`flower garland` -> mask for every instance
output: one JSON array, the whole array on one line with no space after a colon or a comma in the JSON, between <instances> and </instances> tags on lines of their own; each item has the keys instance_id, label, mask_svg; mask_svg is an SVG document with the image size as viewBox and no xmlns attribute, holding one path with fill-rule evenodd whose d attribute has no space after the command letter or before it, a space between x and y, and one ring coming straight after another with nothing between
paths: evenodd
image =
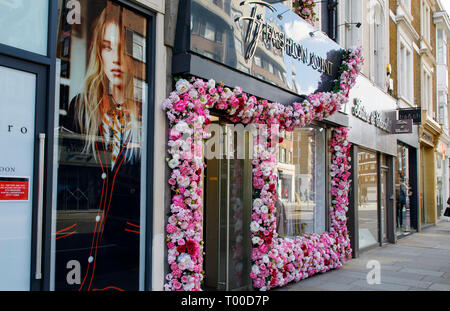
<instances>
[{"instance_id":1,"label":"flower garland","mask_svg":"<svg viewBox=\"0 0 450 311\"><path fill-rule=\"evenodd\" d=\"M294 0L293 3L294 12L309 23L314 26L314 22L318 21L318 18L316 18L316 14L314 10L315 6L315 2L312 0Z\"/></svg>"},{"instance_id":2,"label":"flower garland","mask_svg":"<svg viewBox=\"0 0 450 311\"><path fill-rule=\"evenodd\" d=\"M253 280L253 287L263 290L285 285L292 281L297 281L321 272L325 272L331 269L338 268L351 256L350 242L346 226L346 215L348 203L348 193L350 182L349 150L351 145L347 140L347 128L342 127L333 130L333 136L330 142L330 151L332 155L332 162L330 166L331 184L331 205L329 213L331 220L330 231L322 234L308 234L293 238L280 238L276 236L275 219L275 203L277 199L276 188L276 161L271 157L259 161L254 170L254 185L256 198L253 202L253 214L251 226L253 247L252 256L252 271L250 275ZM256 181L262 178L262 182Z\"/></svg>"},{"instance_id":3,"label":"flower garland","mask_svg":"<svg viewBox=\"0 0 450 311\"><path fill-rule=\"evenodd\" d=\"M213 108L224 112L228 115L231 122L275 125L281 130L293 131L296 127L303 127L315 120L322 120L337 111L348 99L348 92L354 85L362 65L361 47L346 51L340 69L341 75L332 92L311 94L302 102L286 106L249 96L238 87L232 90L220 83L193 78L189 81L181 79L176 82L176 88L163 103L169 121L168 154L167 162L170 169L169 183L172 193L170 209L166 226L169 272L166 276L165 290L200 290L203 278L202 201L202 176L205 166L203 158L203 141L208 138L207 126L211 122L209 110ZM333 162L331 166L332 182L331 186L332 204L330 208L331 224L330 232L321 235L313 234L291 239L278 237L276 231L275 207L276 197L276 176L274 172L276 150L274 141L269 140L269 146L262 145L262 141L256 141L256 158L252 161L254 196L251 227L253 248L252 253L252 271L253 287L263 290L285 285L293 280L297 281L316 273L339 267L351 253L346 226L346 207L348 203L347 195L349 184L348 175L349 169L347 156L349 145L346 138L347 131L344 127L334 130L333 138L330 143L333 155Z\"/></svg>"}]
</instances>

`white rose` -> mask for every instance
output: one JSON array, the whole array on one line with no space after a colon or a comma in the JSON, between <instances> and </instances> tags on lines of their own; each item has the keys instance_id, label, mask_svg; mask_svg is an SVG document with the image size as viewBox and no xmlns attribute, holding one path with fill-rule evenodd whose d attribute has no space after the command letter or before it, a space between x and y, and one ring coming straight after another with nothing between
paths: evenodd
<instances>
[{"instance_id":1,"label":"white rose","mask_svg":"<svg viewBox=\"0 0 450 311\"><path fill-rule=\"evenodd\" d=\"M271 172L270 168L266 167L262 169L262 171L263 175L267 177L268 176L269 176Z\"/></svg>"},{"instance_id":2,"label":"white rose","mask_svg":"<svg viewBox=\"0 0 450 311\"><path fill-rule=\"evenodd\" d=\"M260 238L256 236L252 238L252 243L255 244L259 244L259 243L261 240L261 238Z\"/></svg>"},{"instance_id":3,"label":"white rose","mask_svg":"<svg viewBox=\"0 0 450 311\"><path fill-rule=\"evenodd\" d=\"M258 275L260 271L258 266L257 265L253 265L252 268L252 272L257 275L257 273Z\"/></svg>"},{"instance_id":4,"label":"white rose","mask_svg":"<svg viewBox=\"0 0 450 311\"><path fill-rule=\"evenodd\" d=\"M190 181L189 177L185 177L179 176L179 178L177 178L177 181L179 185L185 188L189 186L190 182Z\"/></svg>"},{"instance_id":5,"label":"white rose","mask_svg":"<svg viewBox=\"0 0 450 311\"><path fill-rule=\"evenodd\" d=\"M189 131L189 126L186 122L182 121L178 122L175 126L175 130L181 133L185 133L185 132Z\"/></svg>"},{"instance_id":6,"label":"white rose","mask_svg":"<svg viewBox=\"0 0 450 311\"><path fill-rule=\"evenodd\" d=\"M270 258L269 260L269 256L265 255L262 257L262 261L267 264L268 262L269 264Z\"/></svg>"},{"instance_id":7,"label":"white rose","mask_svg":"<svg viewBox=\"0 0 450 311\"><path fill-rule=\"evenodd\" d=\"M184 79L181 79L176 82L176 86L175 86L178 93L178 94L182 94L188 91L189 89L189 83L188 81Z\"/></svg>"},{"instance_id":8,"label":"white rose","mask_svg":"<svg viewBox=\"0 0 450 311\"><path fill-rule=\"evenodd\" d=\"M257 223L258 222L252 221L250 225L250 227L251 231L255 233L255 232L259 231L260 227L261 226Z\"/></svg>"},{"instance_id":9,"label":"white rose","mask_svg":"<svg viewBox=\"0 0 450 311\"><path fill-rule=\"evenodd\" d=\"M260 209L261 213L266 214L268 213L268 207L266 205L262 205Z\"/></svg>"},{"instance_id":10,"label":"white rose","mask_svg":"<svg viewBox=\"0 0 450 311\"><path fill-rule=\"evenodd\" d=\"M256 207L261 207L263 205L263 201L260 199L258 198L253 201L253 206Z\"/></svg>"},{"instance_id":11,"label":"white rose","mask_svg":"<svg viewBox=\"0 0 450 311\"><path fill-rule=\"evenodd\" d=\"M210 88L214 88L216 84L215 80L214 79L210 79L208 82L208 87Z\"/></svg>"},{"instance_id":12,"label":"white rose","mask_svg":"<svg viewBox=\"0 0 450 311\"><path fill-rule=\"evenodd\" d=\"M225 98L229 98L232 94L232 92L229 88L225 88L224 90L224 94Z\"/></svg>"},{"instance_id":13,"label":"white rose","mask_svg":"<svg viewBox=\"0 0 450 311\"><path fill-rule=\"evenodd\" d=\"M179 161L176 159L175 158L171 159L168 163L169 167L172 169L178 166L179 165Z\"/></svg>"},{"instance_id":14,"label":"white rose","mask_svg":"<svg viewBox=\"0 0 450 311\"><path fill-rule=\"evenodd\" d=\"M198 96L198 92L194 89L193 89L189 91L189 95L190 95L195 98L196 97Z\"/></svg>"}]
</instances>

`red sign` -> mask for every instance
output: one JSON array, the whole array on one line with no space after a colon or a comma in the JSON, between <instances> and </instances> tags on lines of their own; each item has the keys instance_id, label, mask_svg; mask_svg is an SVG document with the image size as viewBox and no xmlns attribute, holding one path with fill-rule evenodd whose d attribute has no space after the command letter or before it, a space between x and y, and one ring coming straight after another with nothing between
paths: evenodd
<instances>
[{"instance_id":1,"label":"red sign","mask_svg":"<svg viewBox=\"0 0 450 311\"><path fill-rule=\"evenodd\" d=\"M22 178L0 177L0 201L28 201L29 189L29 178Z\"/></svg>"}]
</instances>

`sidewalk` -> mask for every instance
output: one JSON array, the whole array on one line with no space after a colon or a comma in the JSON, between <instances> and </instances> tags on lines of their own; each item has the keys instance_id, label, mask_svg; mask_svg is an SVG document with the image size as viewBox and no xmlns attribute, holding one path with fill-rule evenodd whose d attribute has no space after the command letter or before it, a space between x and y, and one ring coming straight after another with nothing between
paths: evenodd
<instances>
[{"instance_id":1,"label":"sidewalk","mask_svg":"<svg viewBox=\"0 0 450 311\"><path fill-rule=\"evenodd\" d=\"M380 290L385 291L450 291L450 222L443 220L436 225L428 228L419 233L415 233L402 239L398 240L397 244L389 244L385 246L372 249L362 253L359 258L353 259L348 262L339 270L335 270L309 278L276 290L281 291L372 291ZM367 281L367 274L373 269L365 267L370 260L378 260L380 265L381 284L370 285Z\"/></svg>"}]
</instances>

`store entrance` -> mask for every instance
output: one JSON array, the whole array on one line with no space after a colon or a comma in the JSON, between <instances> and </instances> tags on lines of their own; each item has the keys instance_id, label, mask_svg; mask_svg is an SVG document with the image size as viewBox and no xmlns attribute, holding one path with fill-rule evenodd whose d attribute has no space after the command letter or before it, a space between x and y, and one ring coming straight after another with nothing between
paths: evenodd
<instances>
[{"instance_id":1,"label":"store entrance","mask_svg":"<svg viewBox=\"0 0 450 311\"><path fill-rule=\"evenodd\" d=\"M204 214L204 228L205 254L204 267L206 274L204 285L204 290L251 290L250 268L251 260L251 237L249 227L252 208L252 164L249 155L252 149L248 146L252 135L248 132L242 133L236 133L230 125L221 124L218 120L210 126L213 136L205 148L211 148L215 156L206 158ZM244 148L244 157L238 158L238 148ZM238 135L244 135L240 141Z\"/></svg>"},{"instance_id":2,"label":"store entrance","mask_svg":"<svg viewBox=\"0 0 450 311\"><path fill-rule=\"evenodd\" d=\"M0 255L0 291L25 291L41 289L41 283L43 275L43 235L45 167L45 144L48 139L46 135L45 116L46 84L47 78L46 67L0 55L0 125L0 143L2 147L0 158Z\"/></svg>"}]
</instances>

